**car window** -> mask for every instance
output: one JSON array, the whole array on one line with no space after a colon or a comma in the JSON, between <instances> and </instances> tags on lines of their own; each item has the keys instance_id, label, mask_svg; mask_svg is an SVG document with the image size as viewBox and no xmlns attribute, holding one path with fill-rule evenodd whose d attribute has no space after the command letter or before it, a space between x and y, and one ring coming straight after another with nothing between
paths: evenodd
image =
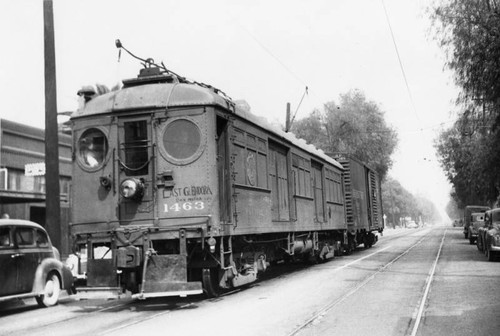
<instances>
[{"instance_id":1,"label":"car window","mask_svg":"<svg viewBox=\"0 0 500 336\"><path fill-rule=\"evenodd\" d=\"M46 233L42 231L38 230L36 230L36 234L37 236L36 241L36 245L39 247L48 247L49 245L48 239Z\"/></svg>"},{"instance_id":2,"label":"car window","mask_svg":"<svg viewBox=\"0 0 500 336\"><path fill-rule=\"evenodd\" d=\"M0 248L5 247L7 247L11 245L10 230L10 228L6 227L2 228L0 228Z\"/></svg>"},{"instance_id":3,"label":"car window","mask_svg":"<svg viewBox=\"0 0 500 336\"><path fill-rule=\"evenodd\" d=\"M25 246L33 246L34 244L34 230L31 228L26 228L20 227L16 229L15 238L18 247Z\"/></svg>"}]
</instances>

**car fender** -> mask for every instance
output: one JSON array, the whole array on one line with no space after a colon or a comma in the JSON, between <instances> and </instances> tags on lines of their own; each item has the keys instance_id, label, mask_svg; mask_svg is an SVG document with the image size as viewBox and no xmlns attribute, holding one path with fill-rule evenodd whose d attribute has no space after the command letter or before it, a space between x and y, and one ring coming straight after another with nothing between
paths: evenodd
<instances>
[{"instance_id":1,"label":"car fender","mask_svg":"<svg viewBox=\"0 0 500 336\"><path fill-rule=\"evenodd\" d=\"M73 277L71 272L67 266L66 266L60 261L54 258L45 258L38 266L35 275L33 286L33 292L38 293L42 293L44 289L46 279L49 273L53 272L57 273L61 282L61 288L66 290L71 295L73 284Z\"/></svg>"}]
</instances>

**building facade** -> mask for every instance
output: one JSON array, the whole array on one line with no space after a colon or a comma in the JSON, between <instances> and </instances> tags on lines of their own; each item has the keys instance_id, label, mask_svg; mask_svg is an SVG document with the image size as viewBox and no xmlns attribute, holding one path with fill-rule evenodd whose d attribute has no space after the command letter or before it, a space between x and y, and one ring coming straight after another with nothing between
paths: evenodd
<instances>
[{"instance_id":1,"label":"building facade","mask_svg":"<svg viewBox=\"0 0 500 336\"><path fill-rule=\"evenodd\" d=\"M31 220L47 228L45 205L46 184L45 179L45 130L39 129L0 118L0 212L2 216L7 215L11 218ZM53 241L60 241L60 246L56 246L60 251L62 255L66 255L69 251L70 240L68 230L68 224L70 220L71 156L72 148L70 135L59 133L59 159L61 214L61 237L53 237Z\"/></svg>"}]
</instances>

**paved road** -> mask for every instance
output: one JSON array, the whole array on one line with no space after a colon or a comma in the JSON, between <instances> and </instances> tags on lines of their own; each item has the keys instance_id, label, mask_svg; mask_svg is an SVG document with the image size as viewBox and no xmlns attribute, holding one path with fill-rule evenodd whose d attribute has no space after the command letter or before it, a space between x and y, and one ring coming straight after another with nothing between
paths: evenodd
<instances>
[{"instance_id":1,"label":"paved road","mask_svg":"<svg viewBox=\"0 0 500 336\"><path fill-rule=\"evenodd\" d=\"M59 306L48 309L37 309L34 301L0 309L0 335L127 335L164 333L174 335L392 335L496 335L500 329L499 313L500 309L500 262L489 262L461 235L461 228L437 227L409 230L390 230L370 249L360 249L351 255L340 257L328 262L283 273L239 291L211 300L199 298L162 298L143 301L121 300L100 300L77 301L70 297L65 299Z\"/></svg>"}]
</instances>

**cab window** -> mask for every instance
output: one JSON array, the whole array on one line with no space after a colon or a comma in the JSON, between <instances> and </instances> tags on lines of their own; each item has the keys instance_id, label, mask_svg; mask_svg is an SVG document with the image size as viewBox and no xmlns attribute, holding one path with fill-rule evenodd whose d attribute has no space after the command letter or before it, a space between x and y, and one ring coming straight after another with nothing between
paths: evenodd
<instances>
[{"instance_id":1,"label":"cab window","mask_svg":"<svg viewBox=\"0 0 500 336\"><path fill-rule=\"evenodd\" d=\"M125 157L125 172L127 176L135 176L148 174L148 165L149 161L148 148L149 143L148 138L147 122L144 120L139 121L125 122L124 125L124 143L122 144Z\"/></svg>"}]
</instances>

